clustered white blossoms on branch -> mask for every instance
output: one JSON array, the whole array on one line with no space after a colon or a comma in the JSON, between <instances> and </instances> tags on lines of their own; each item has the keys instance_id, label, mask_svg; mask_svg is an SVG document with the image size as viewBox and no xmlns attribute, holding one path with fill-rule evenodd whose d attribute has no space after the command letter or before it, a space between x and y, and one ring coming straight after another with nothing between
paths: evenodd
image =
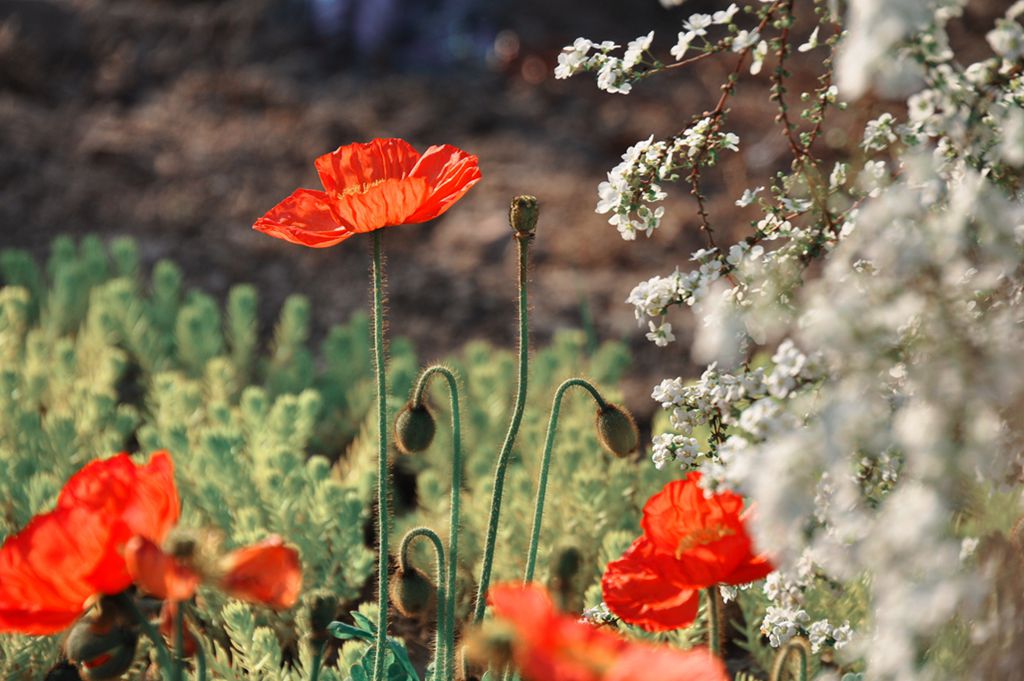
<instances>
[{"instance_id":1,"label":"clustered white blossoms on branch","mask_svg":"<svg viewBox=\"0 0 1024 681\"><path fill-rule=\"evenodd\" d=\"M815 654L827 647L875 679L980 678L998 656L1000 668L1024 666L1024 640L1005 646L1005 635L1024 614L1010 607L984 611L998 588L991 575L1019 572L1020 566L1001 569L969 528L980 507L999 501L1003 518L1024 512L1024 425L1019 416L1024 394L1024 117L1024 1L1014 2L983 38L992 53L976 63L960 63L945 31L967 0L849 0L836 71L838 91L827 76L801 100L820 103L804 117L820 128L825 109L875 90L874 110L849 157L826 167L813 158L813 136L793 135L794 168L736 198L738 207L758 206L763 213L743 240L698 251L687 268L637 284L628 299L651 341L663 346L675 338L666 316L674 306L692 308L698 317L696 348L719 348L726 361L711 364L698 381L664 380L651 394L668 413L671 430L654 436L652 457L658 469L673 464L703 471L705 485L739 490L758 506L754 526L759 545L774 552L781 569L767 580L761 630L775 647L797 634L807 637ZM599 189L598 213L608 213L625 240L653 233L663 217L664 187L711 152L738 149L738 139L720 133L721 119L698 118L682 133L664 141L644 140L630 148ZM739 30L734 11L686 18L671 56L682 61L690 49L749 50L756 67L779 52L780 28L793 26L787 3L762 3L753 7L762 24ZM967 625L971 652L949 654L947 631ZM850 590L862 601L848 620L829 611ZM796 48L799 53L836 45L816 28ZM728 39L711 44L706 33L719 22L729 26ZM603 62L584 69L567 56L563 75L603 68ZM744 362L775 347L770 364ZM819 2L818 20L830 22L834 12Z\"/></svg>"}]
</instances>

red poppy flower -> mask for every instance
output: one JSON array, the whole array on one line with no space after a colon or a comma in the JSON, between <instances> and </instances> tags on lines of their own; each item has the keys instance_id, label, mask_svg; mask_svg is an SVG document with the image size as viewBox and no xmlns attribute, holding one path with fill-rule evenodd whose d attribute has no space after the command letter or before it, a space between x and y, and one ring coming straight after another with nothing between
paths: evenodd
<instances>
[{"instance_id":1,"label":"red poppy flower","mask_svg":"<svg viewBox=\"0 0 1024 681\"><path fill-rule=\"evenodd\" d=\"M16 632L39 635L55 633L67 627L85 611L91 599L100 594L117 594L132 583L123 558L124 547L131 536L138 535L161 542L179 517L180 505L173 475L173 464L166 452L157 452L146 465L136 465L127 454L89 463L74 475L64 487L53 510L34 517L22 531L8 538L0 551L0 632Z\"/></svg>"},{"instance_id":2,"label":"red poppy flower","mask_svg":"<svg viewBox=\"0 0 1024 681\"><path fill-rule=\"evenodd\" d=\"M683 650L631 642L605 630L600 629L558 612L547 592L537 585L496 585L489 592L489 601L497 618L510 624L514 633L512 644L513 660L527 681L638 681L655 678L661 681L724 681L728 679L721 661L703 649Z\"/></svg>"},{"instance_id":3,"label":"red poppy flower","mask_svg":"<svg viewBox=\"0 0 1024 681\"><path fill-rule=\"evenodd\" d=\"M649 499L644 508L642 524L644 532L619 559L609 564L602 581L604 599L610 610L625 621L651 631L663 631L681 628L693 622L697 613L700 589L720 584L743 584L763 578L774 569L766 556L755 554L752 541L746 531L743 497L730 492L707 495L699 484L701 473L692 472L684 479L671 482Z\"/></svg>"},{"instance_id":4,"label":"red poppy flower","mask_svg":"<svg viewBox=\"0 0 1024 681\"><path fill-rule=\"evenodd\" d=\"M258 544L239 549L224 556L215 569L205 570L198 566L191 556L170 556L154 543L143 537L135 537L126 545L125 558L129 572L140 589L154 596L171 601L183 601L192 597L200 582L209 581L226 593L238 599L264 604L276 609L287 609L296 603L301 590L302 573L298 554L295 549L285 546L280 537L272 536Z\"/></svg>"},{"instance_id":5,"label":"red poppy flower","mask_svg":"<svg viewBox=\"0 0 1024 681\"><path fill-rule=\"evenodd\" d=\"M450 145L431 146L421 155L403 139L375 139L369 143L347 145L318 158L315 163L324 191L299 189L254 223L254 229L297 244L318 248L332 246L355 234L373 231L384 227L425 222L442 214L465 194L481 177L476 157Z\"/></svg>"}]
</instances>

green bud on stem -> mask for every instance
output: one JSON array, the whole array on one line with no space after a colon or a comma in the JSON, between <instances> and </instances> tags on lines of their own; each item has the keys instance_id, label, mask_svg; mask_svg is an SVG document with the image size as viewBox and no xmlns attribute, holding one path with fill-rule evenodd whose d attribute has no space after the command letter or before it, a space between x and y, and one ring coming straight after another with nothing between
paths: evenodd
<instances>
[{"instance_id":1,"label":"green bud on stem","mask_svg":"<svg viewBox=\"0 0 1024 681\"><path fill-rule=\"evenodd\" d=\"M536 197L527 195L520 195L513 199L510 206L509 222L518 235L529 236L534 234L539 215L539 204Z\"/></svg>"},{"instance_id":2,"label":"green bud on stem","mask_svg":"<svg viewBox=\"0 0 1024 681\"><path fill-rule=\"evenodd\" d=\"M393 575L390 582L390 594L391 602L400 613L407 617L417 617L429 615L436 608L436 587L425 572L407 565L404 569L400 567Z\"/></svg>"},{"instance_id":3,"label":"green bud on stem","mask_svg":"<svg viewBox=\"0 0 1024 681\"><path fill-rule=\"evenodd\" d=\"M396 445L400 452L407 455L424 451L430 446L435 433L435 421L429 409L423 404L416 406L409 402L398 415L395 422L395 437Z\"/></svg>"},{"instance_id":4,"label":"green bud on stem","mask_svg":"<svg viewBox=\"0 0 1024 681\"><path fill-rule=\"evenodd\" d=\"M603 407L598 409L596 417L596 425L599 439L603 447L617 457L624 457L635 451L639 445L639 432L634 419L628 411L614 404L608 403Z\"/></svg>"}]
</instances>

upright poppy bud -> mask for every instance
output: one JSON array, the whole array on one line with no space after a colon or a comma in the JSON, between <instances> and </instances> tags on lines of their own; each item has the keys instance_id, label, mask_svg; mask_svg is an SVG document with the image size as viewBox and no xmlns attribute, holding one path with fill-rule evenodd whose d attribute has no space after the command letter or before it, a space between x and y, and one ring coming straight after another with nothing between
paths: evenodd
<instances>
[{"instance_id":1,"label":"upright poppy bud","mask_svg":"<svg viewBox=\"0 0 1024 681\"><path fill-rule=\"evenodd\" d=\"M65 647L69 660L80 665L80 674L83 679L98 681L118 678L128 670L134 660L138 639L138 632L133 628L118 624L106 625L88 617L80 620L71 628L65 643Z\"/></svg>"},{"instance_id":2,"label":"upright poppy bud","mask_svg":"<svg viewBox=\"0 0 1024 681\"><path fill-rule=\"evenodd\" d=\"M539 215L539 204L536 197L527 195L521 195L515 197L512 201L510 207L509 220L512 227L518 235L528 236L534 234Z\"/></svg>"},{"instance_id":3,"label":"upright poppy bud","mask_svg":"<svg viewBox=\"0 0 1024 681\"><path fill-rule=\"evenodd\" d=\"M421 452L427 449L431 443L436 430L434 418L425 404L415 405L409 402L398 415L395 422L395 435L396 445L402 454L411 454Z\"/></svg>"},{"instance_id":4,"label":"upright poppy bud","mask_svg":"<svg viewBox=\"0 0 1024 681\"><path fill-rule=\"evenodd\" d=\"M564 610L574 609L576 604L572 602L574 594L573 583L582 566L583 556L577 547L569 545L561 548L555 552L552 571L549 581L549 587L560 607Z\"/></svg>"},{"instance_id":5,"label":"upright poppy bud","mask_svg":"<svg viewBox=\"0 0 1024 681\"><path fill-rule=\"evenodd\" d=\"M599 439L603 447L617 457L624 457L635 451L639 445L639 434L637 426L631 414L626 410L614 404L608 403L604 407L598 409L596 417L596 425Z\"/></svg>"},{"instance_id":6,"label":"upright poppy bud","mask_svg":"<svg viewBox=\"0 0 1024 681\"><path fill-rule=\"evenodd\" d=\"M427 575L419 569L409 566L399 567L392 577L389 590L391 601L397 610L406 617L424 616L430 614L436 606L436 587Z\"/></svg>"}]
</instances>

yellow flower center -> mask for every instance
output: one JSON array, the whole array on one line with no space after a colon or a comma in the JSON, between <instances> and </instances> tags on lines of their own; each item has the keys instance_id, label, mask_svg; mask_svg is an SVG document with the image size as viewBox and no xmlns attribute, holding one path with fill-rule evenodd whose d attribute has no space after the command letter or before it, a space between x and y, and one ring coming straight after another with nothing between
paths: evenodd
<instances>
[{"instance_id":1,"label":"yellow flower center","mask_svg":"<svg viewBox=\"0 0 1024 681\"><path fill-rule=\"evenodd\" d=\"M703 546L736 534L733 528L723 525L718 526L699 528L684 536L680 541L676 550L676 557L678 558L684 553L698 546Z\"/></svg>"}]
</instances>

